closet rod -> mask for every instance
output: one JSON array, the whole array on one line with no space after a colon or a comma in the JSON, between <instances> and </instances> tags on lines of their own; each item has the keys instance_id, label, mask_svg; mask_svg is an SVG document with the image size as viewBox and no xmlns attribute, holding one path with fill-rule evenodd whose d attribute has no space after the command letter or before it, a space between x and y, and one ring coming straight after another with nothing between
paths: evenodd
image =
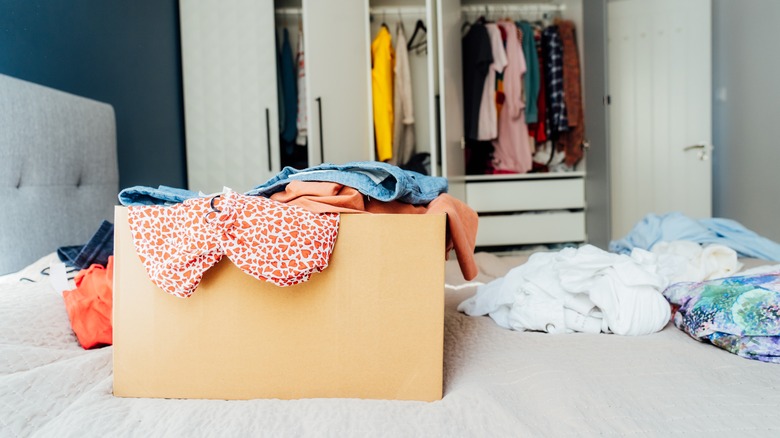
<instances>
[{"instance_id":1,"label":"closet rod","mask_svg":"<svg viewBox=\"0 0 780 438\"><path fill-rule=\"evenodd\" d=\"M461 7L461 11L467 13L482 13L486 11L490 12L523 13L539 13L564 11L566 9L566 5L562 4L485 4L481 5L465 5Z\"/></svg>"},{"instance_id":2,"label":"closet rod","mask_svg":"<svg viewBox=\"0 0 780 438\"><path fill-rule=\"evenodd\" d=\"M284 15L302 15L302 8L279 8L275 9L275 14Z\"/></svg>"},{"instance_id":3,"label":"closet rod","mask_svg":"<svg viewBox=\"0 0 780 438\"><path fill-rule=\"evenodd\" d=\"M385 14L386 16L399 15L397 14L406 15L422 15L426 14L426 7L422 6L417 7L413 6L399 6L397 7L387 6L385 7L373 7L369 8L369 13L372 15L380 15Z\"/></svg>"}]
</instances>

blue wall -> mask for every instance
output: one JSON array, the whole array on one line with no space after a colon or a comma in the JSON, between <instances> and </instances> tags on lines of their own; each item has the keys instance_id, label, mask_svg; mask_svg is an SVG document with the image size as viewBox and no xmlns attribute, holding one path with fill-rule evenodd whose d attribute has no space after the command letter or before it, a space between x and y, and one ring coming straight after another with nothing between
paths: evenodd
<instances>
[{"instance_id":1,"label":"blue wall","mask_svg":"<svg viewBox=\"0 0 780 438\"><path fill-rule=\"evenodd\" d=\"M178 187L186 187L186 171L178 9L177 0L4 0L0 6L0 73L112 104L116 113L120 187L163 184Z\"/></svg>"}]
</instances>

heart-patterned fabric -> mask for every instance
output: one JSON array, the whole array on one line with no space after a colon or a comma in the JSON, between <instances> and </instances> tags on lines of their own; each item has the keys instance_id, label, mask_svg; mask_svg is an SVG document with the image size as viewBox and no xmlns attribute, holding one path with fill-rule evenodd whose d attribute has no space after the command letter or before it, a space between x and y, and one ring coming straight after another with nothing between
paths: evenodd
<instances>
[{"instance_id":1,"label":"heart-patterned fabric","mask_svg":"<svg viewBox=\"0 0 780 438\"><path fill-rule=\"evenodd\" d=\"M189 297L198 286L205 271L212 267L225 255L238 267L246 273L279 286L288 286L307 281L313 273L320 272L327 267L338 233L339 215L332 213L315 214L298 207L282 203L258 196L246 196L231 191L214 197L190 199L170 207L156 206L128 207L129 224L136 250L152 281L163 290L179 297Z\"/></svg>"}]
</instances>

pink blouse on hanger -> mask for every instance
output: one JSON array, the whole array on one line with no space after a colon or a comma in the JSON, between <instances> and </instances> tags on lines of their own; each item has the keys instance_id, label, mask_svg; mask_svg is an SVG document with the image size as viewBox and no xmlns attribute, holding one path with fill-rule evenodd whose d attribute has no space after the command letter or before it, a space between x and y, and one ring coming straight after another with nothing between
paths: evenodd
<instances>
[{"instance_id":1,"label":"pink blouse on hanger","mask_svg":"<svg viewBox=\"0 0 780 438\"><path fill-rule=\"evenodd\" d=\"M522 78L527 69L523 52L515 24L509 21L502 21L497 24L504 30L507 36L506 48L507 66L504 71L503 82L504 92L506 99L498 121L498 137L493 143L495 149L493 163L495 173L527 173L532 167L532 151L524 114L525 102L523 101Z\"/></svg>"}]
</instances>

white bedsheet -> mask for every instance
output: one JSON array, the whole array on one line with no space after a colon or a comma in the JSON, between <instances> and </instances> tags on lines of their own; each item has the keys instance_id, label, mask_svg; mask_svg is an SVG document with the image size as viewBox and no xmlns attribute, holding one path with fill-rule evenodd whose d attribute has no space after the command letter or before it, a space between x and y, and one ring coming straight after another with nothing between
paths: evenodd
<instances>
[{"instance_id":1,"label":"white bedsheet","mask_svg":"<svg viewBox=\"0 0 780 438\"><path fill-rule=\"evenodd\" d=\"M637 337L580 334L562 335L510 331L500 328L489 317L470 317L456 311L457 304L474 292L474 287L447 290L445 321L445 392L442 400L434 403L343 399L221 401L203 400L127 399L112 396L111 347L86 352L79 347L70 329L61 298L47 283L3 285L0 291L0 436L88 437L93 436L322 436L452 437L493 436L778 436L780 432L780 366L747 360L709 345L698 343L670 325L659 333ZM448 262L447 277L450 284L461 283L456 264Z\"/></svg>"}]
</instances>

